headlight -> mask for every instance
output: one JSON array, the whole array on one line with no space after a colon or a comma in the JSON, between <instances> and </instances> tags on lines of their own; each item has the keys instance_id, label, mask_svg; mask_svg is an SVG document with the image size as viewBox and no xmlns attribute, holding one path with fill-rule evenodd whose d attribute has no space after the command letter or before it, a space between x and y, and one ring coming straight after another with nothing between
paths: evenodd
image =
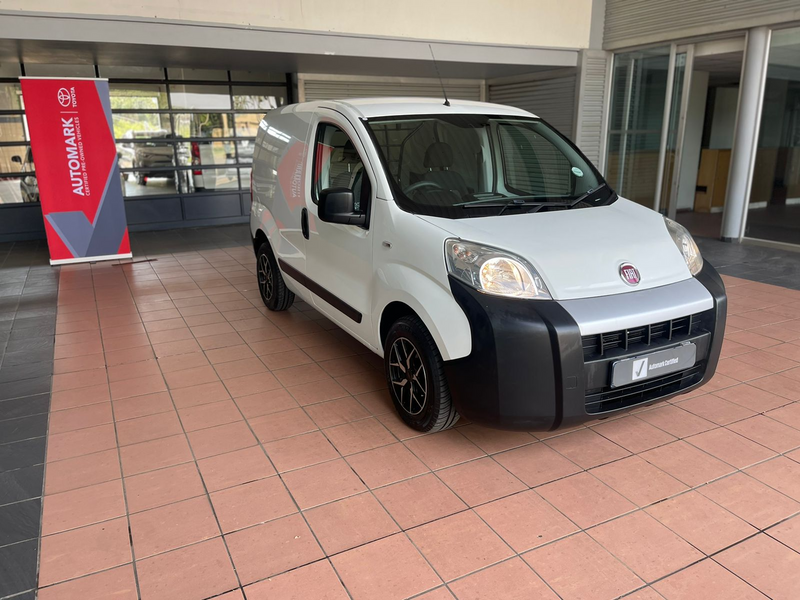
<instances>
[{"instance_id":1,"label":"headlight","mask_svg":"<svg viewBox=\"0 0 800 600\"><path fill-rule=\"evenodd\" d=\"M495 295L523 298L550 299L551 296L537 271L522 258L501 250L455 239L448 239L445 244L445 253L448 272L472 287L482 292Z\"/></svg>"},{"instance_id":2,"label":"headlight","mask_svg":"<svg viewBox=\"0 0 800 600\"><path fill-rule=\"evenodd\" d=\"M677 222L664 216L665 223L669 233L677 247L681 252L692 275L695 275L700 272L703 266L703 260L698 247L688 230Z\"/></svg>"}]
</instances>

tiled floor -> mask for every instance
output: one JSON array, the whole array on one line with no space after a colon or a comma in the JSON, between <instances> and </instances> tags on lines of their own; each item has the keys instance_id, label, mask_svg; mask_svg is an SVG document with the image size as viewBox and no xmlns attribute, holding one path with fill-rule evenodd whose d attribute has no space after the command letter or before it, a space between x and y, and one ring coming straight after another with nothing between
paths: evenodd
<instances>
[{"instance_id":1,"label":"tiled floor","mask_svg":"<svg viewBox=\"0 0 800 600\"><path fill-rule=\"evenodd\" d=\"M288 313L268 313L257 296L252 248L217 232L219 248L200 250L189 233L184 252L164 254L166 235L138 241L136 264L62 267L56 323L39 572L39 599L368 599L602 599L797 598L800 587L800 292L728 277L731 316L718 375L700 391L617 418L550 435L496 431L465 423L445 433L420 436L400 423L389 402L379 360L301 302Z\"/></svg>"}]
</instances>

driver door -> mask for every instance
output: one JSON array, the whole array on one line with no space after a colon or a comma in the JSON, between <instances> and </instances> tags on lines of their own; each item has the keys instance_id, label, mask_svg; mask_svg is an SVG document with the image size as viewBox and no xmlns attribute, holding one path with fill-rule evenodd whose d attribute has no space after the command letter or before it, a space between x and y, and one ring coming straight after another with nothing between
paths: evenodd
<instances>
[{"instance_id":1,"label":"driver door","mask_svg":"<svg viewBox=\"0 0 800 600\"><path fill-rule=\"evenodd\" d=\"M368 346L373 338L371 313L373 262L369 217L365 226L349 225L324 222L319 219L317 207L320 191L331 188L348 188L354 193L355 208L369 215L375 197L374 172L366 157L363 145L354 127L336 111L321 109L326 112L320 114L314 127L310 193L307 197L308 225L306 248L306 271L316 308Z\"/></svg>"}]
</instances>

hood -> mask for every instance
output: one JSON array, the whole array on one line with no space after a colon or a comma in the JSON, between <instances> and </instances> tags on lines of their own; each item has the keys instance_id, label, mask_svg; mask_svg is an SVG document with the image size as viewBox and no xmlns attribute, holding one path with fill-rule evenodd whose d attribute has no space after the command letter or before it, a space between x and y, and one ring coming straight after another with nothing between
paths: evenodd
<instances>
[{"instance_id":1,"label":"hood","mask_svg":"<svg viewBox=\"0 0 800 600\"><path fill-rule=\"evenodd\" d=\"M536 268L554 299L564 300L609 295L653 288L692 278L683 257L666 229L663 217L658 213L627 200L620 198L609 206L493 217L453 219L425 216L420 217L461 239L502 249L525 258ZM632 263L640 271L640 284L631 287L621 279L619 268L624 263Z\"/></svg>"}]
</instances>

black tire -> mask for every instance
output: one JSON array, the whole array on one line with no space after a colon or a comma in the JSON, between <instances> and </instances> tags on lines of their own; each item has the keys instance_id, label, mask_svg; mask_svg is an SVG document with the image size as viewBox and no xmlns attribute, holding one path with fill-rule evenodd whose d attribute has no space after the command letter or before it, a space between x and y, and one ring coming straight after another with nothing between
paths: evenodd
<instances>
[{"instance_id":1,"label":"black tire","mask_svg":"<svg viewBox=\"0 0 800 600\"><path fill-rule=\"evenodd\" d=\"M270 311L284 311L290 308L295 298L295 294L289 290L286 286L276 260L268 243L264 241L259 248L257 254L257 279L262 300Z\"/></svg>"},{"instance_id":2,"label":"black tire","mask_svg":"<svg viewBox=\"0 0 800 600\"><path fill-rule=\"evenodd\" d=\"M436 432L451 428L458 420L459 416L453 404L444 372L442 357L430 333L421 320L416 315L410 315L401 318L393 324L386 338L384 349L385 370L392 400L399 415L404 422L414 429L423 432ZM410 369L416 370L413 378L409 379L406 375Z\"/></svg>"}]
</instances>

